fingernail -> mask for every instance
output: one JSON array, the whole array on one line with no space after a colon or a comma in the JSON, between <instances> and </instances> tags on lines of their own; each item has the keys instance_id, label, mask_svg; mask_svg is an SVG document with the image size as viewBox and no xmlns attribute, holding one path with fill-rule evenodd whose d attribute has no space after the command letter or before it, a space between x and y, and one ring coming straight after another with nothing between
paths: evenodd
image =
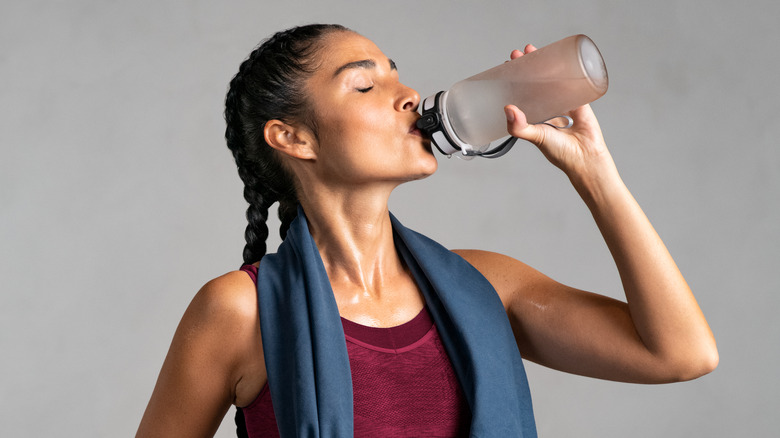
<instances>
[{"instance_id":1,"label":"fingernail","mask_svg":"<svg viewBox=\"0 0 780 438\"><path fill-rule=\"evenodd\" d=\"M508 108L504 108L506 116L508 122L513 123L515 120L515 116L513 112Z\"/></svg>"}]
</instances>

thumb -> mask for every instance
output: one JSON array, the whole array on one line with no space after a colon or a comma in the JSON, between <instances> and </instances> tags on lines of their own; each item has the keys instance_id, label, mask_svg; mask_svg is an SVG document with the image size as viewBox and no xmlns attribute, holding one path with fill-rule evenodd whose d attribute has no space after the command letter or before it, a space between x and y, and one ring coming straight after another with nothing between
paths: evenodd
<instances>
[{"instance_id":1,"label":"thumb","mask_svg":"<svg viewBox=\"0 0 780 438\"><path fill-rule=\"evenodd\" d=\"M515 105L506 105L504 109L507 121L507 130L510 135L521 139L526 140L538 145L544 140L544 130L542 126L528 124L525 114Z\"/></svg>"}]
</instances>

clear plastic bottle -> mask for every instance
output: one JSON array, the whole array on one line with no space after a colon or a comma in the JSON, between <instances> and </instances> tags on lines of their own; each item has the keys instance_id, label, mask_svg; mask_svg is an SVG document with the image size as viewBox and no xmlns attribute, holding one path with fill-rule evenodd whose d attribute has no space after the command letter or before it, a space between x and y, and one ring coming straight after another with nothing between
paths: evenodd
<instances>
[{"instance_id":1,"label":"clear plastic bottle","mask_svg":"<svg viewBox=\"0 0 780 438\"><path fill-rule=\"evenodd\" d=\"M598 49L591 39L584 35L573 35L520 57L458 82L447 91L437 96L437 107L444 129L453 131L457 138L477 152L483 150L493 141L507 136L506 121L503 107L510 104L518 106L525 114L529 123L540 123L599 98L607 91L608 81L606 66ZM432 107L432 103L427 102L423 109Z\"/></svg>"},{"instance_id":2,"label":"clear plastic bottle","mask_svg":"<svg viewBox=\"0 0 780 438\"><path fill-rule=\"evenodd\" d=\"M608 81L606 67L599 51L591 39L584 35L575 35L543 47L538 50L463 80L452 86L447 94L446 109L452 127L460 139L472 145L481 145L506 136L506 120L503 107L510 104L517 105L525 114L529 123L539 123L599 98L607 91Z\"/></svg>"}]
</instances>

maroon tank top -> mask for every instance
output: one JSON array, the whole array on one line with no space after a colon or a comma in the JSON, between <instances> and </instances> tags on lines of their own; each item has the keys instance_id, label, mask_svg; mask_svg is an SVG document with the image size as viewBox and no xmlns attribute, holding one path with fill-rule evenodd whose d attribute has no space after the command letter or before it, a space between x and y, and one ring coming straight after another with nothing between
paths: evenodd
<instances>
[{"instance_id":1,"label":"maroon tank top","mask_svg":"<svg viewBox=\"0 0 780 438\"><path fill-rule=\"evenodd\" d=\"M387 328L376 328L361 325L342 318L351 370L353 390L354 437L402 437L415 436L438 437L468 437L470 424L470 412L454 371L426 307L414 319L399 326ZM246 407L238 408L236 421L239 435L254 438L279 436L267 383L253 402ZM247 272L256 283L257 267L245 264L241 269Z\"/></svg>"}]
</instances>

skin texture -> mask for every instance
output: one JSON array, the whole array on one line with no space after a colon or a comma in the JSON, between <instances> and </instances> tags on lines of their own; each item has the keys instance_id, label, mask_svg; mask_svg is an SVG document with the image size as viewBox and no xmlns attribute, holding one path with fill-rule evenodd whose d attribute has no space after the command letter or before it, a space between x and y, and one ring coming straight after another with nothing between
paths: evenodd
<instances>
[{"instance_id":1,"label":"skin texture","mask_svg":"<svg viewBox=\"0 0 780 438\"><path fill-rule=\"evenodd\" d=\"M500 254L476 250L456 250L492 283L506 308L523 358L563 371L610 380L645 383L671 382L695 378L714 370L719 360L714 338L687 284L655 231L621 180L602 137L600 127L588 105L570 112L575 126L563 131L544 125L528 125L521 110L509 105L506 109L508 133L535 144L550 162L564 172L591 212L613 256L625 290L626 302L562 285L521 262ZM387 204L391 192L398 184L423 178L435 172L437 166L428 141L413 128L420 96L400 82L394 64L368 39L350 32L339 32L325 38L328 56L307 84L319 130L316 134L303 125L272 120L265 127L265 140L276 149L297 180L298 193L330 279L341 316L361 324L380 327L395 326L414 318L424 305L420 292L394 248ZM137 436L212 436L230 405L246 406L258 395L266 380L254 284L244 272L231 272L208 283L198 292L180 322ZM511 53L513 59L536 49L531 45Z\"/></svg>"}]
</instances>

